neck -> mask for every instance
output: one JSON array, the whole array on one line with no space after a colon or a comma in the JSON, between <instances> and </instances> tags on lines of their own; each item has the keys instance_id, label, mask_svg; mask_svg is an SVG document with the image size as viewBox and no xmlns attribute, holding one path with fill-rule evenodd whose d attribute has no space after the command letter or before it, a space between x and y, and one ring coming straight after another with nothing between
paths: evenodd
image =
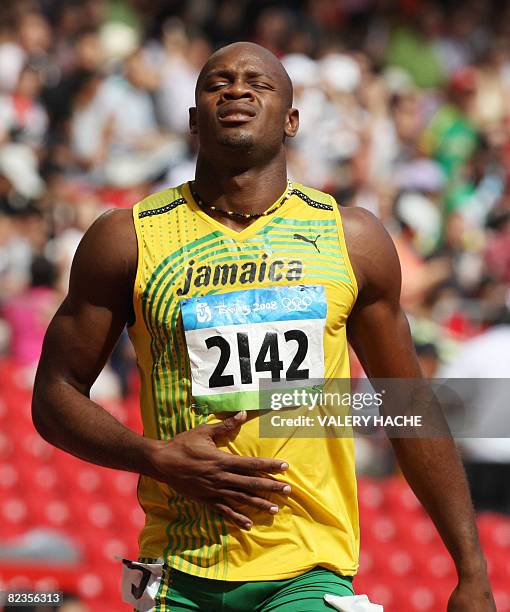
<instances>
[{"instance_id":1,"label":"neck","mask_svg":"<svg viewBox=\"0 0 510 612\"><path fill-rule=\"evenodd\" d=\"M197 162L195 180L195 189L204 202L224 210L232 210L241 213L262 213L270 207L285 191L287 184L286 162L284 149L278 155L267 164L246 168L238 169L221 167L200 155Z\"/></svg>"}]
</instances>

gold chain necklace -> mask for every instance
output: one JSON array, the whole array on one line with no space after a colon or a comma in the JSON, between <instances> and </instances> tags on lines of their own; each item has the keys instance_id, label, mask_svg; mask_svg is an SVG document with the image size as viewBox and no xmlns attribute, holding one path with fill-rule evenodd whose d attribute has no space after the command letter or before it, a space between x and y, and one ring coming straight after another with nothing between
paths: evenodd
<instances>
[{"instance_id":1,"label":"gold chain necklace","mask_svg":"<svg viewBox=\"0 0 510 612\"><path fill-rule=\"evenodd\" d=\"M205 203L195 191L194 188L194 182L189 183L191 192L194 199L200 208L221 214L225 216L240 218L244 220L249 219L255 219L272 214L282 207L292 194L292 184L289 179L287 182L287 189L281 200L267 210L261 213L241 213L237 211L225 210L209 204Z\"/></svg>"}]
</instances>

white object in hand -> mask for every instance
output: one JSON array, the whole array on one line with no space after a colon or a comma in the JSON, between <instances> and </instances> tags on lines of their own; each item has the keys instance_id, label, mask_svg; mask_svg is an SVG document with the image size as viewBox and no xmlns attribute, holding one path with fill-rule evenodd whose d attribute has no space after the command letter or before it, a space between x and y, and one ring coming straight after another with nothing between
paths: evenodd
<instances>
[{"instance_id":1,"label":"white object in hand","mask_svg":"<svg viewBox=\"0 0 510 612\"><path fill-rule=\"evenodd\" d=\"M341 597L328 594L324 594L324 600L335 609L341 612L383 612L383 606L376 604L370 602L367 595L360 595Z\"/></svg>"},{"instance_id":2,"label":"white object in hand","mask_svg":"<svg viewBox=\"0 0 510 612\"><path fill-rule=\"evenodd\" d=\"M122 577L122 593L123 601L128 604L134 606L137 612L148 612L154 609L155 603L155 598L158 592L162 578L163 564L163 559L158 559L156 563L144 563L133 561L123 560Z\"/></svg>"}]
</instances>

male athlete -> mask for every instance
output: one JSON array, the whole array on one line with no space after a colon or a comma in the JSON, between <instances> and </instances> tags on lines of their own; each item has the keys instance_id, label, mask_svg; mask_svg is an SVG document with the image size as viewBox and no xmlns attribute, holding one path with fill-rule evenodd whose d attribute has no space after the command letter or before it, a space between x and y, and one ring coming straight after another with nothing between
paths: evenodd
<instances>
[{"instance_id":1,"label":"male athlete","mask_svg":"<svg viewBox=\"0 0 510 612\"><path fill-rule=\"evenodd\" d=\"M51 443L90 462L140 474L139 497L147 519L140 538L140 564L125 565L136 577L127 590L139 609L268 612L311 612L331 609L323 595L352 596L352 578L358 567L359 532L352 439L260 438L258 412L250 410L260 379L349 378L347 336L370 377L413 378L421 377L405 316L399 307L400 269L393 243L377 220L364 209L339 209L332 197L287 180L284 142L298 131L298 111L292 107L292 83L277 58L256 44L236 43L214 53L200 73L196 88L196 108L190 109L190 125L200 144L195 181L149 196L130 211L116 210L103 215L87 232L74 258L69 293L48 329L34 390L33 419L40 434ZM495 610L463 470L452 441L448 438L391 440L403 472L435 523L455 563L459 582L449 601L449 612L487 612ZM126 323L136 350L140 372L144 437L129 430L89 398L89 392Z\"/></svg>"}]
</instances>

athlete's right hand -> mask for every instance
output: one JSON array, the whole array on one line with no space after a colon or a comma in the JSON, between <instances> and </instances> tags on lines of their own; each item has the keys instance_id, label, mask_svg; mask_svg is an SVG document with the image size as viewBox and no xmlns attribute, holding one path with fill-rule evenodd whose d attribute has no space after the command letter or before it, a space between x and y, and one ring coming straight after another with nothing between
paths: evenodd
<instances>
[{"instance_id":1,"label":"athlete's right hand","mask_svg":"<svg viewBox=\"0 0 510 612\"><path fill-rule=\"evenodd\" d=\"M247 419L246 412L241 412L214 425L204 424L177 435L170 441L153 441L150 459L151 469L149 475L167 484L180 494L208 504L217 512L240 527L249 530L254 522L243 513L243 506L276 514L279 507L273 502L264 497L273 493L288 495L291 489L288 484L269 477L269 474L282 474L289 466L281 460L233 455L219 450L216 445L217 440L231 437Z\"/></svg>"}]
</instances>

